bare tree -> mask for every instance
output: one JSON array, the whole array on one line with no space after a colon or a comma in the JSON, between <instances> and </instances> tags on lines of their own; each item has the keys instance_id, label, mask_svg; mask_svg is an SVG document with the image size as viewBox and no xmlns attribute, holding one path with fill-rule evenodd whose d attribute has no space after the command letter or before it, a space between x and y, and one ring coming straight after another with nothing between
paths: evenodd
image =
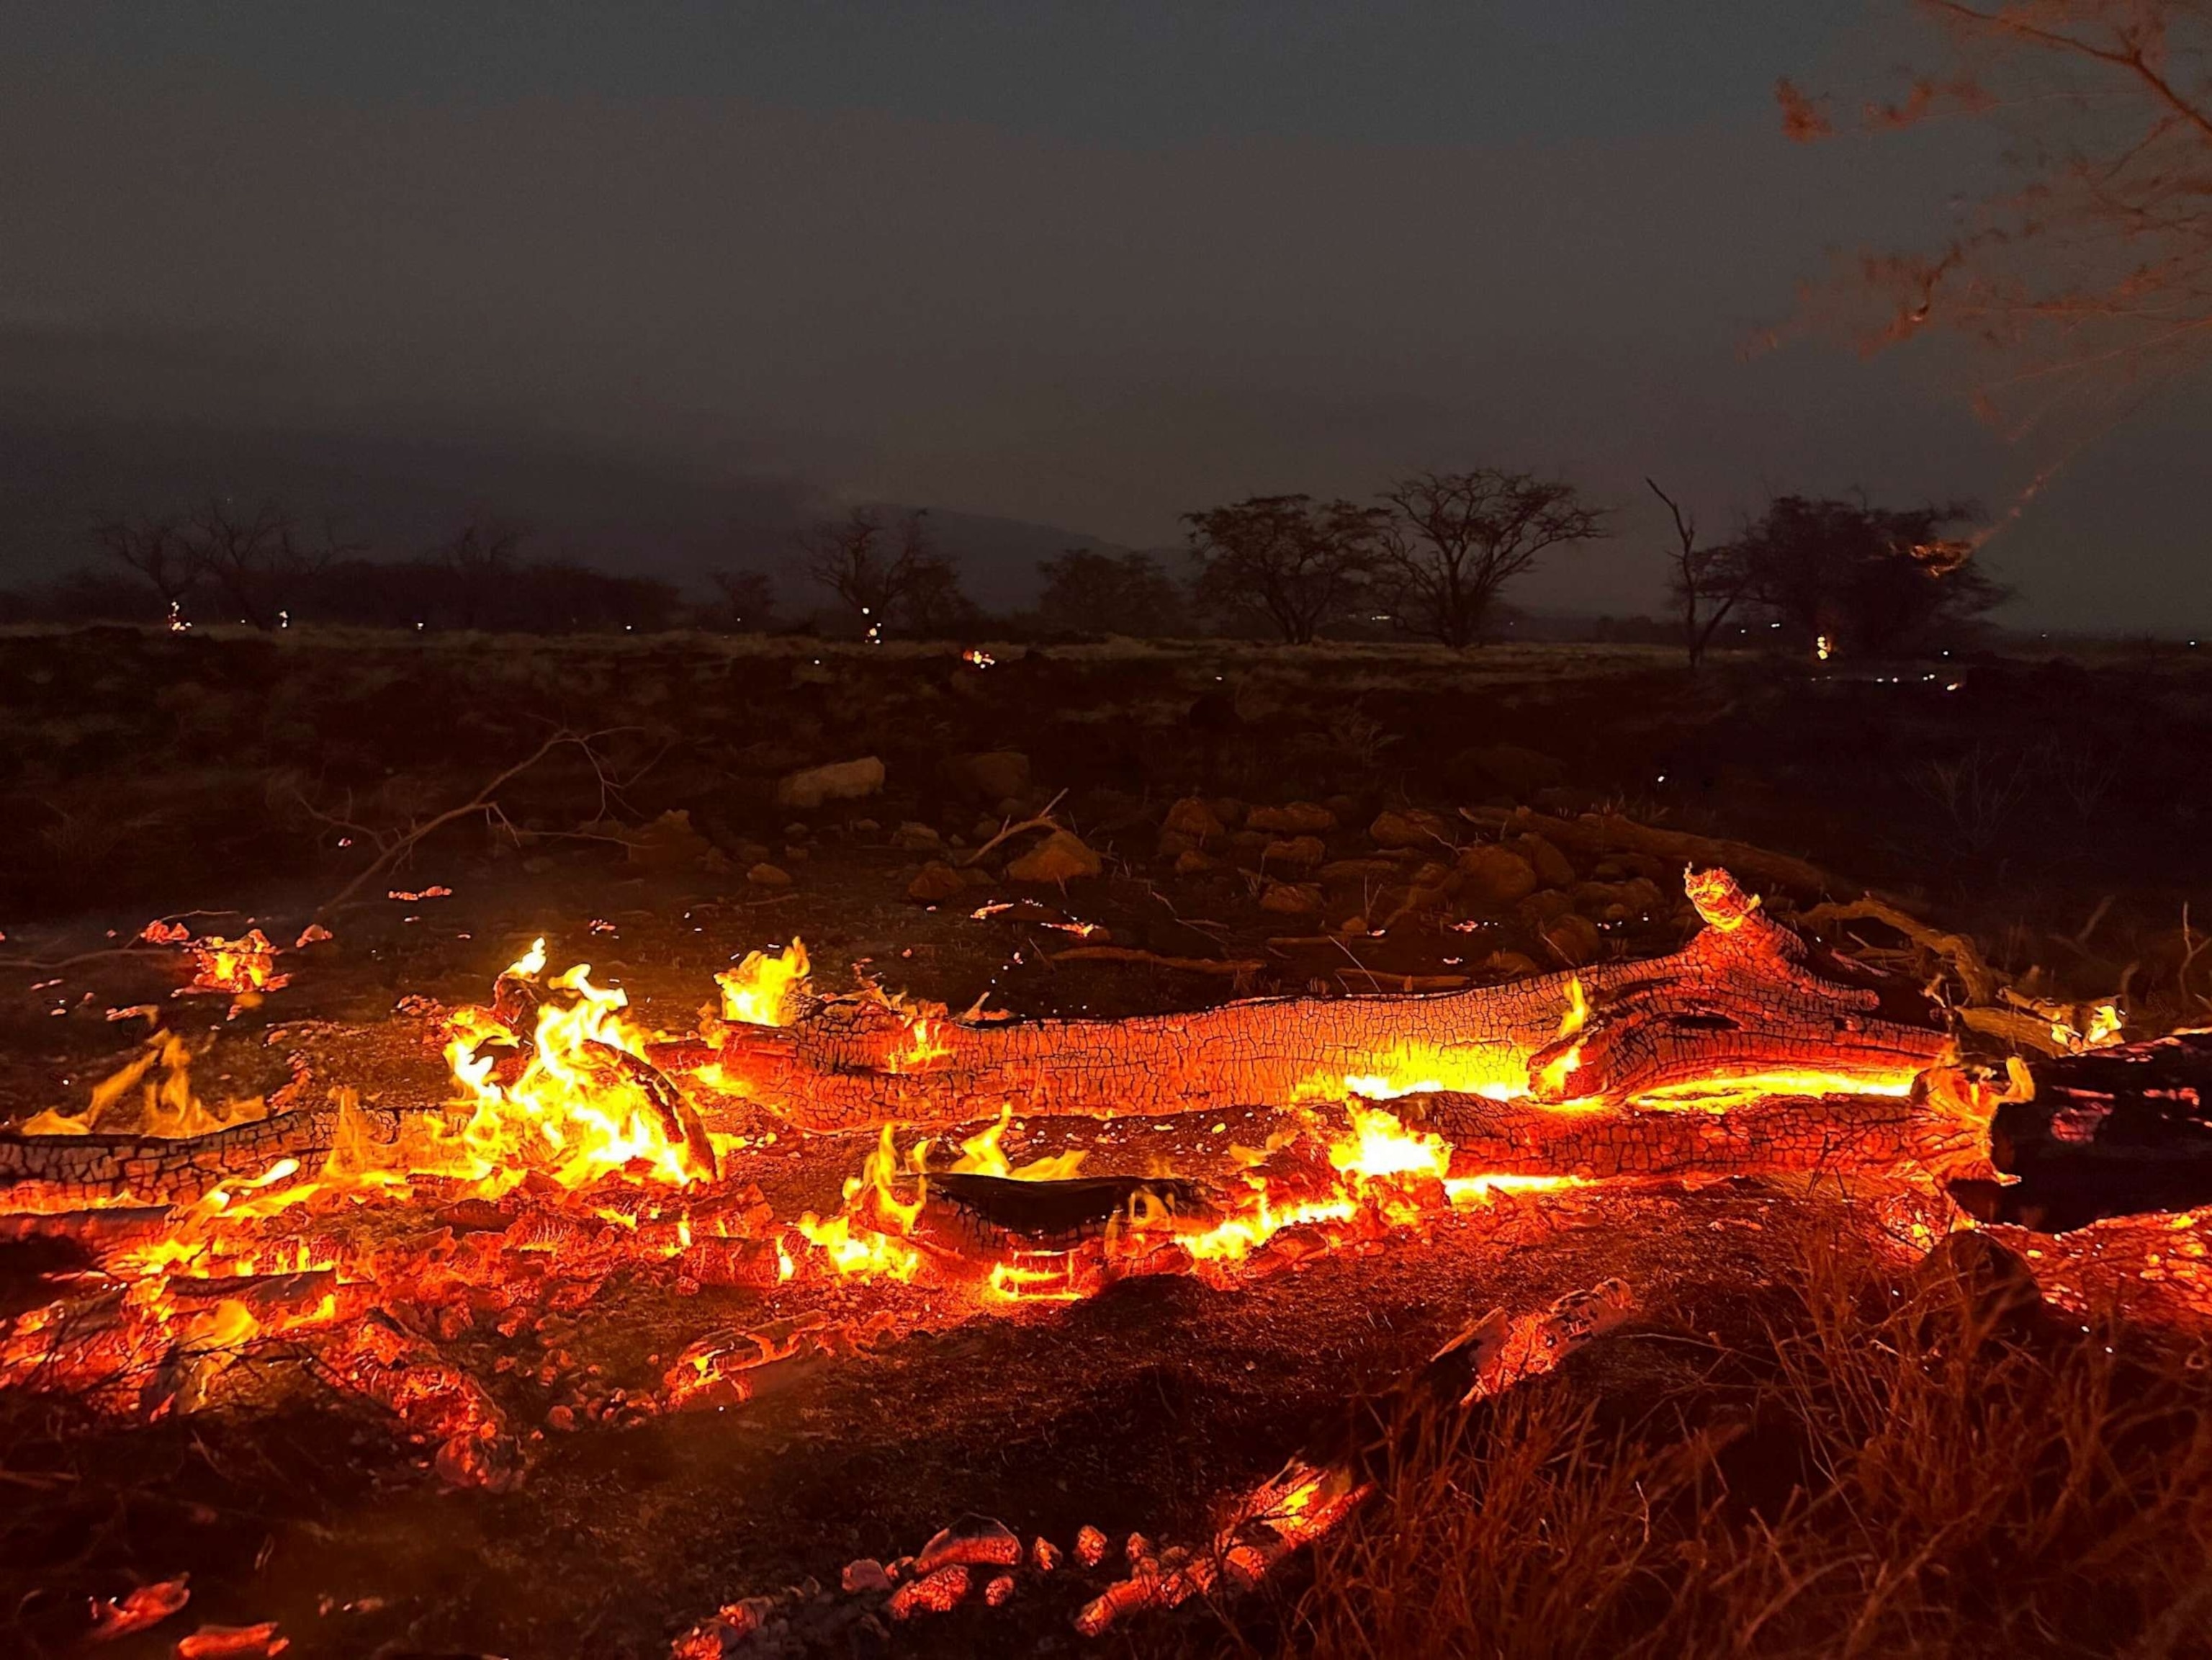
<instances>
[{"instance_id":1,"label":"bare tree","mask_svg":"<svg viewBox=\"0 0 2212 1660\"><path fill-rule=\"evenodd\" d=\"M1528 570L1551 549L1587 542L1605 535L1603 511L1584 504L1574 485L1492 469L1461 472L1419 472L1399 480L1382 492L1382 572L1393 613L1405 628L1459 650L1476 641L1504 585Z\"/></svg>"},{"instance_id":2,"label":"bare tree","mask_svg":"<svg viewBox=\"0 0 2212 1660\"><path fill-rule=\"evenodd\" d=\"M773 623L775 601L774 584L769 575L759 571L723 569L709 571L708 577L720 598L723 625L738 631L764 632Z\"/></svg>"},{"instance_id":3,"label":"bare tree","mask_svg":"<svg viewBox=\"0 0 2212 1660\"><path fill-rule=\"evenodd\" d=\"M1310 643L1322 627L1349 613L1367 588L1376 558L1379 514L1341 499L1319 503L1303 494L1249 498L1238 503L1184 515L1192 552L1200 566L1193 591L1200 607L1223 619L1263 617L1290 643Z\"/></svg>"},{"instance_id":4,"label":"bare tree","mask_svg":"<svg viewBox=\"0 0 2212 1660\"><path fill-rule=\"evenodd\" d=\"M2020 176L2014 187L1966 206L1958 230L1929 248L1860 255L1842 281L1814 292L1832 298L1873 297L1880 308L1864 338L1875 349L1945 325L2002 352L2006 368L1978 392L1986 413L2015 418L2032 412L2031 401L2197 366L2212 338L2212 8L2198 0L1917 0L1917 9L1937 27L1939 52L1893 102L1867 105L1854 125L1875 133L1961 116L2003 125ZM1778 87L1786 132L1805 142L1829 137L1838 125L1825 104L1784 81Z\"/></svg>"},{"instance_id":5,"label":"bare tree","mask_svg":"<svg viewBox=\"0 0 2212 1660\"><path fill-rule=\"evenodd\" d=\"M831 591L855 613L869 641L880 642L920 585L939 587L951 566L931 546L924 510L907 513L892 532L872 509L854 508L843 520L818 521L799 538L810 577Z\"/></svg>"},{"instance_id":6,"label":"bare tree","mask_svg":"<svg viewBox=\"0 0 2212 1660\"><path fill-rule=\"evenodd\" d=\"M502 614L511 589L522 569L521 548L529 529L525 524L472 513L447 540L431 551L430 559L442 575L443 596L453 605L458 627L466 629L489 626Z\"/></svg>"},{"instance_id":7,"label":"bare tree","mask_svg":"<svg viewBox=\"0 0 2212 1660\"><path fill-rule=\"evenodd\" d=\"M360 550L339 544L327 526L322 548L308 549L294 516L275 499L264 499L249 517L238 514L225 499L213 498L190 515L184 533L192 555L240 620L264 629L286 625L295 592L343 555Z\"/></svg>"},{"instance_id":8,"label":"bare tree","mask_svg":"<svg viewBox=\"0 0 2212 1660\"><path fill-rule=\"evenodd\" d=\"M1745 599L1749 575L1733 544L1700 544L1695 516L1686 513L1649 477L1646 484L1670 510L1679 545L1671 556L1670 590L1680 609L1682 638L1692 668L1698 666L1715 635Z\"/></svg>"},{"instance_id":9,"label":"bare tree","mask_svg":"<svg viewBox=\"0 0 2212 1660\"><path fill-rule=\"evenodd\" d=\"M94 527L93 535L106 553L119 563L139 575L154 588L162 605L165 618L174 627L184 625L184 603L201 581L204 571L195 548L182 536L177 519L142 516L110 520Z\"/></svg>"}]
</instances>

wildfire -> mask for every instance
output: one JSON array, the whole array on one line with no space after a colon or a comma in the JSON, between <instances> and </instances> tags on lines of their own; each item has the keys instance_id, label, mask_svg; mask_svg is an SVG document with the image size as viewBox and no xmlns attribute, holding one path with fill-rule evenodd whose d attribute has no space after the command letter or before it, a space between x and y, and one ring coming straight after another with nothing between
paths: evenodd
<instances>
[{"instance_id":1,"label":"wildfire","mask_svg":"<svg viewBox=\"0 0 2212 1660\"><path fill-rule=\"evenodd\" d=\"M588 964L576 964L546 983L546 992L569 994L568 1000L545 996L525 1034L514 1015L471 1005L453 1011L445 1055L453 1076L475 1110L457 1140L474 1164L467 1174L492 1197L537 1167L572 1189L617 1171L643 1180L683 1185L702 1175L701 1137L687 1134L682 1109L653 1086L665 1082L645 1057L650 1035L625 1018L626 993L592 983ZM542 938L501 977L502 988L535 989L546 961Z\"/></svg>"},{"instance_id":2,"label":"wildfire","mask_svg":"<svg viewBox=\"0 0 2212 1660\"><path fill-rule=\"evenodd\" d=\"M781 1027L792 1018L793 1002L801 993L811 970L803 942L794 939L787 949L775 952L756 951L748 953L734 969L724 971L716 976L720 993L722 1018L734 1023Z\"/></svg>"}]
</instances>

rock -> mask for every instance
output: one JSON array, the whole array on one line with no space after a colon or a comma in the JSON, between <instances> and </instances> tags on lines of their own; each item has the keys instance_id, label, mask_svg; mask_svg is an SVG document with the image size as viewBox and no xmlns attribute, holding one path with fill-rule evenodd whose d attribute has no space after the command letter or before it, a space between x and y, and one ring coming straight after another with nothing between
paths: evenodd
<instances>
[{"instance_id":1,"label":"rock","mask_svg":"<svg viewBox=\"0 0 2212 1660\"><path fill-rule=\"evenodd\" d=\"M1177 800L1169 809L1163 822L1163 833L1170 832L1200 841L1224 834L1227 827L1209 803L1199 797L1188 797Z\"/></svg>"},{"instance_id":2,"label":"rock","mask_svg":"<svg viewBox=\"0 0 2212 1660\"><path fill-rule=\"evenodd\" d=\"M932 860L925 865L909 884L907 891L909 898L923 903L939 903L951 899L964 891L967 884L963 875L943 860Z\"/></svg>"},{"instance_id":3,"label":"rock","mask_svg":"<svg viewBox=\"0 0 2212 1660\"><path fill-rule=\"evenodd\" d=\"M1544 931L1544 939L1569 966L1579 967L1591 962L1597 955L1602 941L1595 925L1584 916L1571 912L1556 918Z\"/></svg>"},{"instance_id":4,"label":"rock","mask_svg":"<svg viewBox=\"0 0 2212 1660\"><path fill-rule=\"evenodd\" d=\"M930 851L942 847L943 840L939 831L933 827L921 822L910 820L902 823L891 838L893 848L906 851Z\"/></svg>"},{"instance_id":5,"label":"rock","mask_svg":"<svg viewBox=\"0 0 2212 1660\"><path fill-rule=\"evenodd\" d=\"M1396 879L1400 868L1395 861L1380 859L1347 859L1331 861L1323 865L1316 873L1321 880L1328 885L1350 885L1390 881Z\"/></svg>"},{"instance_id":6,"label":"rock","mask_svg":"<svg viewBox=\"0 0 2212 1660\"><path fill-rule=\"evenodd\" d=\"M1575 885L1571 892L1576 909L1594 919L1612 920L1664 913L1668 908L1666 897L1657 885L1646 879L1638 878L1626 882L1612 883L1592 881Z\"/></svg>"},{"instance_id":7,"label":"rock","mask_svg":"<svg viewBox=\"0 0 2212 1660\"><path fill-rule=\"evenodd\" d=\"M879 832L881 826L878 820L865 817L853 820L848 828L856 835L872 835Z\"/></svg>"},{"instance_id":8,"label":"rock","mask_svg":"<svg viewBox=\"0 0 2212 1660\"><path fill-rule=\"evenodd\" d=\"M1097 876L1102 867L1099 855L1078 837L1066 830L1054 830L1036 847L1006 866L1006 876L1016 881L1060 884L1078 878Z\"/></svg>"},{"instance_id":9,"label":"rock","mask_svg":"<svg viewBox=\"0 0 2212 1660\"><path fill-rule=\"evenodd\" d=\"M772 864L764 861L755 865L747 872L747 882L757 886L776 890L788 889L793 885L793 879L788 873Z\"/></svg>"},{"instance_id":10,"label":"rock","mask_svg":"<svg viewBox=\"0 0 2212 1660\"><path fill-rule=\"evenodd\" d=\"M972 888L994 886L996 879L990 871L979 866L972 866L962 868L961 874L965 885Z\"/></svg>"},{"instance_id":11,"label":"rock","mask_svg":"<svg viewBox=\"0 0 2212 1660\"><path fill-rule=\"evenodd\" d=\"M707 838L693 827L687 810L677 809L666 812L629 836L628 845L628 862L654 872L696 868L713 847Z\"/></svg>"},{"instance_id":12,"label":"rock","mask_svg":"<svg viewBox=\"0 0 2212 1660\"><path fill-rule=\"evenodd\" d=\"M1540 789L1559 785L1565 780L1566 767L1556 758L1518 745L1504 744L1479 747L1466 752L1465 757L1504 790L1524 800Z\"/></svg>"},{"instance_id":13,"label":"rock","mask_svg":"<svg viewBox=\"0 0 2212 1660\"><path fill-rule=\"evenodd\" d=\"M1384 811L1370 824L1369 836L1378 846L1388 848L1430 848L1440 842L1449 843L1449 824L1442 816L1419 808L1403 811Z\"/></svg>"},{"instance_id":14,"label":"rock","mask_svg":"<svg viewBox=\"0 0 2212 1660\"><path fill-rule=\"evenodd\" d=\"M1336 828L1336 815L1325 806L1309 801L1297 801L1283 806L1263 806L1255 808L1247 816L1246 825L1249 829L1299 836L1321 835Z\"/></svg>"},{"instance_id":15,"label":"rock","mask_svg":"<svg viewBox=\"0 0 2212 1660\"><path fill-rule=\"evenodd\" d=\"M1157 856L1166 858L1177 857L1200 846L1200 839L1183 832L1164 828L1159 834L1156 845Z\"/></svg>"},{"instance_id":16,"label":"rock","mask_svg":"<svg viewBox=\"0 0 2212 1660\"><path fill-rule=\"evenodd\" d=\"M997 1519L970 1512L933 1535L915 1557L915 1573L926 1576L948 1566L1017 1566L1024 1556L1018 1538Z\"/></svg>"},{"instance_id":17,"label":"rock","mask_svg":"<svg viewBox=\"0 0 2212 1660\"><path fill-rule=\"evenodd\" d=\"M1573 910L1573 903L1569 896L1556 890L1545 889L1529 895L1514 908L1514 913L1522 927L1530 932L1540 933L1556 919Z\"/></svg>"},{"instance_id":18,"label":"rock","mask_svg":"<svg viewBox=\"0 0 2212 1660\"><path fill-rule=\"evenodd\" d=\"M1026 795L1030 785L1030 761L1025 754L1010 750L961 756L951 764L953 775L979 801L995 803Z\"/></svg>"},{"instance_id":19,"label":"rock","mask_svg":"<svg viewBox=\"0 0 2212 1660\"><path fill-rule=\"evenodd\" d=\"M1261 850L1261 868L1281 866L1297 870L1310 869L1320 864L1327 854L1325 846L1317 836L1304 835L1272 841Z\"/></svg>"},{"instance_id":20,"label":"rock","mask_svg":"<svg viewBox=\"0 0 2212 1660\"><path fill-rule=\"evenodd\" d=\"M862 799L880 790L884 780L884 766L878 757L870 757L812 768L788 775L777 783L775 798L779 806L805 810L818 807L830 801Z\"/></svg>"},{"instance_id":21,"label":"rock","mask_svg":"<svg viewBox=\"0 0 2212 1660\"><path fill-rule=\"evenodd\" d=\"M1486 971L1515 979L1534 976L1540 971L1538 964L1522 952L1505 950L1493 952L1482 965Z\"/></svg>"},{"instance_id":22,"label":"rock","mask_svg":"<svg viewBox=\"0 0 2212 1660\"><path fill-rule=\"evenodd\" d=\"M853 1595L888 1592L891 1587L891 1582L882 1564L876 1560L862 1558L845 1565L841 1575L841 1584L846 1593Z\"/></svg>"},{"instance_id":23,"label":"rock","mask_svg":"<svg viewBox=\"0 0 2212 1660\"><path fill-rule=\"evenodd\" d=\"M1970 1229L1945 1235L1913 1270L1912 1284L1938 1314L1948 1313L1985 1333L2014 1338L2033 1330L2045 1313L2045 1303L2031 1266L2021 1254L1980 1231ZM1942 1306L1954 1297L1958 1300L1949 1310Z\"/></svg>"},{"instance_id":24,"label":"rock","mask_svg":"<svg viewBox=\"0 0 2212 1660\"><path fill-rule=\"evenodd\" d=\"M1186 849L1177 855L1174 866L1175 874L1191 875L1216 871L1221 869L1223 862L1194 848Z\"/></svg>"},{"instance_id":25,"label":"rock","mask_svg":"<svg viewBox=\"0 0 2212 1660\"><path fill-rule=\"evenodd\" d=\"M1233 829L1242 823L1247 812L1246 804L1236 798L1224 796L1213 799L1211 804L1214 814L1224 826Z\"/></svg>"},{"instance_id":26,"label":"rock","mask_svg":"<svg viewBox=\"0 0 2212 1660\"><path fill-rule=\"evenodd\" d=\"M1260 898L1261 908L1271 913L1309 916L1320 912L1322 903L1322 891L1318 885L1278 882L1269 885Z\"/></svg>"},{"instance_id":27,"label":"rock","mask_svg":"<svg viewBox=\"0 0 2212 1660\"><path fill-rule=\"evenodd\" d=\"M1554 844L1538 835L1529 834L1515 838L1509 845L1530 863L1543 886L1569 888L1576 882L1577 873L1571 861Z\"/></svg>"},{"instance_id":28,"label":"rock","mask_svg":"<svg viewBox=\"0 0 2212 1660\"><path fill-rule=\"evenodd\" d=\"M1496 844L1479 844L1462 849L1457 860L1462 896L1470 902L1493 910L1503 910L1534 892L1539 885L1536 872L1528 860L1508 848Z\"/></svg>"}]
</instances>

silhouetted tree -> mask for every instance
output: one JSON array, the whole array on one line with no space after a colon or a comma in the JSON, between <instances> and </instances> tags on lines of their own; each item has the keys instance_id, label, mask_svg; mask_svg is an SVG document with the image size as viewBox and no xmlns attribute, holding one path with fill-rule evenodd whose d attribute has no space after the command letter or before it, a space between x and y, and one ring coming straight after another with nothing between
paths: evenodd
<instances>
[{"instance_id":1,"label":"silhouetted tree","mask_svg":"<svg viewBox=\"0 0 2212 1660\"><path fill-rule=\"evenodd\" d=\"M1745 565L1731 546L1699 544L1695 515L1687 514L1649 477L1646 484L1670 510L1679 545L1671 556L1670 591L1679 609L1680 637L1692 669L1700 662L1714 635L1744 599L1748 578Z\"/></svg>"},{"instance_id":2,"label":"silhouetted tree","mask_svg":"<svg viewBox=\"0 0 2212 1660\"><path fill-rule=\"evenodd\" d=\"M456 626L466 629L492 627L515 602L513 586L522 567L521 547L527 532L526 526L472 513L450 538L431 551L430 561L443 575L441 610L452 615Z\"/></svg>"},{"instance_id":3,"label":"silhouetted tree","mask_svg":"<svg viewBox=\"0 0 2212 1660\"><path fill-rule=\"evenodd\" d=\"M178 519L141 516L110 520L94 527L94 538L111 558L139 575L152 587L160 601L163 617L173 623L182 620L185 605L206 574L196 548L183 536Z\"/></svg>"},{"instance_id":4,"label":"silhouetted tree","mask_svg":"<svg viewBox=\"0 0 2212 1660\"><path fill-rule=\"evenodd\" d=\"M1249 498L1235 504L1184 515L1192 553L1200 565L1193 592L1201 608L1227 623L1265 619L1290 643L1310 643L1322 627L1346 615L1367 592L1376 558L1379 514L1341 499L1319 503L1304 494Z\"/></svg>"},{"instance_id":5,"label":"silhouetted tree","mask_svg":"<svg viewBox=\"0 0 2212 1660\"><path fill-rule=\"evenodd\" d=\"M923 510L904 514L893 532L871 509L855 508L842 520L818 521L799 538L811 577L836 595L857 617L867 638L879 642L897 620L919 584L934 591L939 605L951 567L931 546Z\"/></svg>"},{"instance_id":6,"label":"silhouetted tree","mask_svg":"<svg viewBox=\"0 0 2212 1660\"><path fill-rule=\"evenodd\" d=\"M1973 542L1937 534L1942 527L1972 520L1977 509L1965 502L1903 511L1876 509L1861 502L1779 496L1720 556L1737 567L1742 593L1808 649L1826 640L1829 651L1874 655L1909 648L1937 624L1972 620L2002 602L2007 593L1973 564Z\"/></svg>"},{"instance_id":7,"label":"silhouetted tree","mask_svg":"<svg viewBox=\"0 0 2212 1660\"><path fill-rule=\"evenodd\" d=\"M1492 469L1459 472L1421 471L1401 479L1382 492L1380 582L1393 616L1404 629L1459 650L1479 639L1500 590L1552 549L1586 542L1604 535L1603 513L1583 503L1573 485Z\"/></svg>"},{"instance_id":8,"label":"silhouetted tree","mask_svg":"<svg viewBox=\"0 0 2212 1660\"><path fill-rule=\"evenodd\" d=\"M1039 605L1039 620L1048 629L1073 632L1116 634L1136 638L1158 638L1175 635L1184 623L1182 597L1176 582L1151 555L1133 552L1117 556L1076 548L1036 566L1046 584Z\"/></svg>"},{"instance_id":9,"label":"silhouetted tree","mask_svg":"<svg viewBox=\"0 0 2212 1660\"><path fill-rule=\"evenodd\" d=\"M763 572L724 569L710 571L708 575L719 597L717 624L737 631L764 632L773 624L775 605L775 582Z\"/></svg>"},{"instance_id":10,"label":"silhouetted tree","mask_svg":"<svg viewBox=\"0 0 2212 1660\"><path fill-rule=\"evenodd\" d=\"M896 625L918 638L951 638L971 633L986 621L981 610L963 590L957 570L949 560L934 553L925 556L915 567L906 589L894 609Z\"/></svg>"},{"instance_id":11,"label":"silhouetted tree","mask_svg":"<svg viewBox=\"0 0 2212 1660\"><path fill-rule=\"evenodd\" d=\"M333 561L358 550L341 546L327 529L321 548L308 548L292 514L274 499L264 500L249 517L238 513L223 498L213 498L190 515L182 532L191 554L229 608L252 626L265 629L284 623L299 593Z\"/></svg>"}]
</instances>

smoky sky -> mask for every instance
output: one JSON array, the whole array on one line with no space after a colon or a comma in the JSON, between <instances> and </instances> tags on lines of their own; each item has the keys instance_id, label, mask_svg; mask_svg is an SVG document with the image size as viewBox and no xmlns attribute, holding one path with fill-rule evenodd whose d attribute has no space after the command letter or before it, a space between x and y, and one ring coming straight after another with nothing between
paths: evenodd
<instances>
[{"instance_id":1,"label":"smoky sky","mask_svg":"<svg viewBox=\"0 0 2212 1660\"><path fill-rule=\"evenodd\" d=\"M1656 605L1664 537L1643 480L1652 475L1717 530L1778 490L2009 502L2042 467L2066 464L1987 553L2025 625L2172 631L2208 609L2201 392L2167 391L2091 435L2003 436L1974 420L1959 365L1939 350L1867 359L1818 333L1753 350L1836 249L1936 240L1998 171L1991 139L1967 127L1801 147L1781 136L1771 89L1782 74L1856 98L1881 90L1925 38L1899 9L1823 0L1526 0L1526 3L717 4L72 4L9 8L0 40L0 416L12 431L106 431L101 462L125 494L136 426L189 427L206 450L234 434L311 433L327 446L420 439L594 457L626 477L775 499L898 501L1033 522L1137 547L1173 543L1181 512L1257 492L1367 493L1395 468L1492 465L1562 473L1620 509L1611 542L1527 579L1517 602L1588 611Z\"/></svg>"}]
</instances>

